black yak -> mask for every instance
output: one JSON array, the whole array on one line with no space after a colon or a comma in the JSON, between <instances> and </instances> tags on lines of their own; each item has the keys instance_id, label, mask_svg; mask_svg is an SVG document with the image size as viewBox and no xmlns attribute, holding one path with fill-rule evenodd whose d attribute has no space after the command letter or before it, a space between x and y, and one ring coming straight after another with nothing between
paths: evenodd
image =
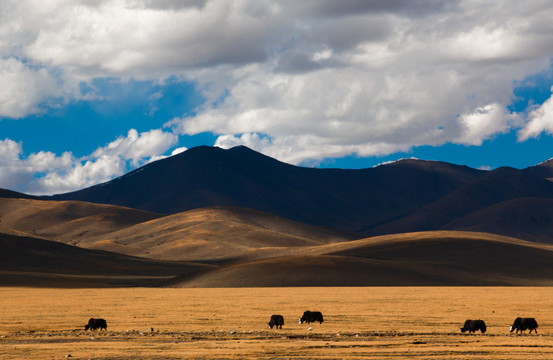
<instances>
[{"instance_id":1,"label":"black yak","mask_svg":"<svg viewBox=\"0 0 553 360\"><path fill-rule=\"evenodd\" d=\"M272 330L273 326L276 326L277 329L282 329L282 325L284 325L284 319L282 315L272 315L268 324L268 325Z\"/></svg>"},{"instance_id":2,"label":"black yak","mask_svg":"<svg viewBox=\"0 0 553 360\"><path fill-rule=\"evenodd\" d=\"M106 320L102 319L100 319L90 318L87 325L85 325L85 331L89 329L93 330L97 330L98 328L101 330L103 329L107 331L107 324Z\"/></svg>"},{"instance_id":3,"label":"black yak","mask_svg":"<svg viewBox=\"0 0 553 360\"><path fill-rule=\"evenodd\" d=\"M466 330L470 333L474 333L476 331L480 329L481 333L485 333L487 328L485 322L482 320L466 320L463 327L461 328L460 329L463 334Z\"/></svg>"},{"instance_id":4,"label":"black yak","mask_svg":"<svg viewBox=\"0 0 553 360\"><path fill-rule=\"evenodd\" d=\"M533 318L523 318L517 317L514 322L511 326L510 328L510 332L517 331L514 333L518 333L519 330L522 334L525 330L529 329L530 330L529 335L533 329L537 335L537 329L538 325L535 319Z\"/></svg>"},{"instance_id":5,"label":"black yak","mask_svg":"<svg viewBox=\"0 0 553 360\"><path fill-rule=\"evenodd\" d=\"M324 322L323 316L321 312L317 311L311 312L313 311L305 311L301 318L299 319L299 323L301 324L305 322L305 323L309 324L309 323L318 321L320 323Z\"/></svg>"}]
</instances>

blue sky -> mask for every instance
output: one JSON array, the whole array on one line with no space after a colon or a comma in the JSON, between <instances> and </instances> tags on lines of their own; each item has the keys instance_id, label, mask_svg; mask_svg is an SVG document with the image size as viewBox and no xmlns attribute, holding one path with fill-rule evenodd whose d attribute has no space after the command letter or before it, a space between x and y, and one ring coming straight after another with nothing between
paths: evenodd
<instances>
[{"instance_id":1,"label":"blue sky","mask_svg":"<svg viewBox=\"0 0 553 360\"><path fill-rule=\"evenodd\" d=\"M303 166L363 168L407 157L451 162L486 169L507 166L522 168L553 158L553 47L553 5L546 1L501 3L464 1L437 3L433 1L368 2L364 1L257 1L251 0L123 1L65 2L0 2L0 140L0 187L35 194L63 193L109 180L145 164L199 145L232 146L245 145L282 161Z\"/></svg>"}]
</instances>

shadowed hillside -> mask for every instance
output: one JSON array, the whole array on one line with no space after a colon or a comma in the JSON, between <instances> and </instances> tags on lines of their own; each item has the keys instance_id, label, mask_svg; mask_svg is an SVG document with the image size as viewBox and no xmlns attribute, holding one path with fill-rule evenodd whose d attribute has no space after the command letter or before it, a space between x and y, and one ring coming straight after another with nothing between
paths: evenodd
<instances>
[{"instance_id":1,"label":"shadowed hillside","mask_svg":"<svg viewBox=\"0 0 553 360\"><path fill-rule=\"evenodd\" d=\"M380 286L429 285L553 285L553 270L550 266L553 260L553 246L539 245L511 238L481 233L470 233L441 231L392 235L316 247L297 249L286 256L224 266L196 276L186 276L169 282L171 286L186 287L324 286Z\"/></svg>"},{"instance_id":2,"label":"shadowed hillside","mask_svg":"<svg viewBox=\"0 0 553 360\"><path fill-rule=\"evenodd\" d=\"M163 262L133 257L107 252L83 249L51 241L8 233L0 232L0 285L5 286L71 287L142 286L150 285L171 277L205 269L206 265L191 263Z\"/></svg>"},{"instance_id":3,"label":"shadowed hillside","mask_svg":"<svg viewBox=\"0 0 553 360\"><path fill-rule=\"evenodd\" d=\"M512 236L521 239L545 243L553 243L553 199L533 198L518 198L516 199L504 201L471 213L469 215L459 218L445 226L444 229L454 229L468 231L487 232L501 235Z\"/></svg>"},{"instance_id":4,"label":"shadowed hillside","mask_svg":"<svg viewBox=\"0 0 553 360\"><path fill-rule=\"evenodd\" d=\"M483 175L474 181L459 188L436 201L404 217L376 227L365 232L372 235L420 231L427 231L445 229L459 230L466 229L466 225L462 225L455 220L467 217L474 219L480 215L480 229L487 232L492 232L496 225L492 222L498 218L490 219L485 216L492 214L482 210L494 205L500 206L504 202L522 198L531 198L553 199L553 183L537 176L527 174L523 171L510 168L500 168ZM520 217L532 218L532 208L518 208ZM515 228L509 227L513 232L503 231L502 235L515 236L520 234ZM542 234L553 241L553 234L548 231ZM523 214L524 209L531 212L527 214ZM455 224L459 224L458 228Z\"/></svg>"}]
</instances>

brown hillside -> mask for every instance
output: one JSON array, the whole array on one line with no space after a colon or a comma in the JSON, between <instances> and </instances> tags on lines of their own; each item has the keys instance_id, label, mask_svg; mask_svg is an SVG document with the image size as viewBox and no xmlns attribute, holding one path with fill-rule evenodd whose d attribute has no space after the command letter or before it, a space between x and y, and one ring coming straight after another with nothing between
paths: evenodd
<instances>
[{"instance_id":1,"label":"brown hillside","mask_svg":"<svg viewBox=\"0 0 553 360\"><path fill-rule=\"evenodd\" d=\"M352 235L333 231L329 229L307 225L262 212L248 209L224 207L216 207L193 210L148 221L103 236L95 237L80 242L79 246L113 251L157 259L186 261L242 259L263 256L275 256L272 252L279 248L312 246L337 242L347 241L358 238Z\"/></svg>"},{"instance_id":2,"label":"brown hillside","mask_svg":"<svg viewBox=\"0 0 553 360\"><path fill-rule=\"evenodd\" d=\"M161 215L144 211L109 205L101 205L83 202L71 201L47 201L10 198L0 198L0 226L27 233L33 236L38 236L73 244L77 243L82 239L98 236L149 220L161 217Z\"/></svg>"},{"instance_id":3,"label":"brown hillside","mask_svg":"<svg viewBox=\"0 0 553 360\"><path fill-rule=\"evenodd\" d=\"M549 245L532 243L512 238L482 233L447 231L437 231L383 236L342 243L303 248L290 249L289 254L276 258L264 259L221 267L193 277L187 276L170 282L171 286L186 287L292 286L374 286L383 285L392 286L415 285L553 285L553 247Z\"/></svg>"}]
</instances>

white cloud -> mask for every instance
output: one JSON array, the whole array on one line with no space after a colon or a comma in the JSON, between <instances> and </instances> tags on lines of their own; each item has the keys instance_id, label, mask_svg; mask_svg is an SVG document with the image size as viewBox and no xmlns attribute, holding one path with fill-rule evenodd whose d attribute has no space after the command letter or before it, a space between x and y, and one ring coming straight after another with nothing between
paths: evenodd
<instances>
[{"instance_id":1,"label":"white cloud","mask_svg":"<svg viewBox=\"0 0 553 360\"><path fill-rule=\"evenodd\" d=\"M187 150L189 150L185 147L180 147L175 149L171 152L171 156L173 156L181 153Z\"/></svg>"},{"instance_id":2,"label":"white cloud","mask_svg":"<svg viewBox=\"0 0 553 360\"><path fill-rule=\"evenodd\" d=\"M506 132L517 119L517 114L508 114L502 105L495 103L478 108L473 112L468 114L464 114L459 117L459 123L461 127L461 134L454 142L470 145L481 145L482 141L493 135Z\"/></svg>"},{"instance_id":3,"label":"white cloud","mask_svg":"<svg viewBox=\"0 0 553 360\"><path fill-rule=\"evenodd\" d=\"M112 157L119 157L125 160L130 160L132 165L135 167L140 165L143 159L158 155L163 153L177 143L178 139L176 135L157 129L145 132L139 134L135 129L130 129L126 137L120 137L103 147L98 149L91 155L93 158Z\"/></svg>"},{"instance_id":4,"label":"white cloud","mask_svg":"<svg viewBox=\"0 0 553 360\"><path fill-rule=\"evenodd\" d=\"M22 144L9 139L0 141L0 187L12 189L33 194L51 194L67 192L76 190L110 180L125 173L134 168L165 157L161 155L177 143L177 136L158 129L140 133L131 128L126 137L120 137L83 158L75 158L70 152L66 152L59 156L51 152L42 151L24 156Z\"/></svg>"},{"instance_id":5,"label":"white cloud","mask_svg":"<svg viewBox=\"0 0 553 360\"><path fill-rule=\"evenodd\" d=\"M48 72L45 68L34 69L30 68L17 59L11 58L4 59L0 58L0 117L20 118L32 114L39 113L42 111L41 107L44 103L56 98L62 96L58 83Z\"/></svg>"},{"instance_id":6,"label":"white cloud","mask_svg":"<svg viewBox=\"0 0 553 360\"><path fill-rule=\"evenodd\" d=\"M92 160L84 161L77 159L73 159L71 166L51 169L42 176L34 180L32 186L34 194L50 194L61 193L80 189L110 180L114 177L122 175L128 170L124 159L116 156L101 156Z\"/></svg>"},{"instance_id":7,"label":"white cloud","mask_svg":"<svg viewBox=\"0 0 553 360\"><path fill-rule=\"evenodd\" d=\"M10 139L5 139L0 142L0 163L4 163L12 161L17 160L22 150L22 145Z\"/></svg>"},{"instance_id":8,"label":"white cloud","mask_svg":"<svg viewBox=\"0 0 553 360\"><path fill-rule=\"evenodd\" d=\"M362 155L380 155L405 150L418 145L439 145L449 142L478 145L495 135L520 126L519 114L512 114L506 109L513 97L513 81L549 67L550 52L544 41L553 41L553 33L547 34L550 22L546 14L553 15L553 9L537 4L526 9L515 4L516 12L490 2L486 3L459 2L457 8L431 9L410 12L403 9L373 9L367 5L364 12L340 12L349 6L310 3L308 11L301 14L301 19L289 9L283 10L291 20L273 24L282 36L282 50L267 54L267 59L261 63L222 67L196 73L194 78L200 88L205 88L208 99L215 100L227 91L223 100L208 104L195 115L173 120L167 124L180 134L195 134L208 131L220 135L216 145L244 144L272 155L279 154L281 160L300 162L355 153ZM494 22L485 20L489 13L494 13ZM263 135L256 139L252 134ZM324 21L319 17L324 12Z\"/></svg>"},{"instance_id":9,"label":"white cloud","mask_svg":"<svg viewBox=\"0 0 553 360\"><path fill-rule=\"evenodd\" d=\"M538 137L542 133L553 135L553 96L552 96L540 106L529 113L527 122L523 128L519 131L518 136L520 141L524 141L528 139ZM553 86L551 90L553 93Z\"/></svg>"},{"instance_id":10,"label":"white cloud","mask_svg":"<svg viewBox=\"0 0 553 360\"><path fill-rule=\"evenodd\" d=\"M517 115L506 110L513 97L514 81L550 68L553 38L553 6L547 1L520 2L466 1L451 2L419 1L301 1L218 0L183 2L174 1L128 0L75 2L67 0L45 1L0 2L0 72L0 82L8 84L0 92L0 116L19 117L38 112L55 98L81 98L76 84L98 78L151 80L163 85L163 79L174 77L194 82L207 102L190 116L175 119L168 124L174 132L130 133L96 152L94 159L119 157L136 165L161 153L163 143L174 143L177 134L195 134L208 131L220 135L217 145L245 144L284 160L299 163L354 153L367 156L402 151L418 145L439 145L449 142L477 145L499 133L522 126ZM546 104L529 115L528 124L520 133L521 140L550 130L547 116L550 112ZM105 162L108 168L117 171L116 163Z\"/></svg>"},{"instance_id":11,"label":"white cloud","mask_svg":"<svg viewBox=\"0 0 553 360\"><path fill-rule=\"evenodd\" d=\"M35 175L46 171L51 172L64 171L70 168L75 160L70 153L65 153L59 157L52 153L43 151L29 155L28 157L24 157L22 144L9 139L5 139L0 142L0 187L23 191L30 189L34 180Z\"/></svg>"}]
</instances>

